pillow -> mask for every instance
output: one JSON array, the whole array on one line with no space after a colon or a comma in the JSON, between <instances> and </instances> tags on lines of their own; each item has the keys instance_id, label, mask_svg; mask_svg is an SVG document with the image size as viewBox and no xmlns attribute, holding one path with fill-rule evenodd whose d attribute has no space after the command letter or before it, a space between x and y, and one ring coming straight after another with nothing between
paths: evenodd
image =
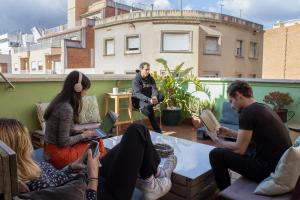
<instances>
[{"instance_id":1,"label":"pillow","mask_svg":"<svg viewBox=\"0 0 300 200\"><path fill-rule=\"evenodd\" d=\"M96 123L101 121L100 115L99 114L99 110L96 96L85 96L84 98L83 96L82 102L83 104L82 109L79 115L79 122L80 124L91 123Z\"/></svg>"},{"instance_id":2,"label":"pillow","mask_svg":"<svg viewBox=\"0 0 300 200\"><path fill-rule=\"evenodd\" d=\"M257 187L254 192L255 194L266 195L278 195L290 192L294 189L297 182L297 180L300 174L300 147L290 147L283 155L279 161L277 165L274 173L271 173L271 175L260 183Z\"/></svg>"},{"instance_id":3,"label":"pillow","mask_svg":"<svg viewBox=\"0 0 300 200\"><path fill-rule=\"evenodd\" d=\"M222 111L222 115L220 121L222 123L230 124L235 125L239 125L239 115L236 111L231 108L231 104L228 102L224 102L223 105Z\"/></svg>"},{"instance_id":4,"label":"pillow","mask_svg":"<svg viewBox=\"0 0 300 200\"><path fill-rule=\"evenodd\" d=\"M49 103L37 103L36 106L37 112L37 116L41 127L44 134L45 128L45 123L44 114L46 110L49 105Z\"/></svg>"}]
</instances>

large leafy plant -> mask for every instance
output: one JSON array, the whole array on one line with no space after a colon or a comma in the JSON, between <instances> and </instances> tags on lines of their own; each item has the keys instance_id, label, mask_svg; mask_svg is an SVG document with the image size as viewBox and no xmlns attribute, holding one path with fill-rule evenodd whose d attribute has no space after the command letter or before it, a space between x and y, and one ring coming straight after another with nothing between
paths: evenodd
<instances>
[{"instance_id":1,"label":"large leafy plant","mask_svg":"<svg viewBox=\"0 0 300 200\"><path fill-rule=\"evenodd\" d=\"M168 109L181 108L184 115L190 115L190 111L189 106L191 102L194 98L191 93L187 91L187 87L188 83L193 83L195 86L195 91L203 91L210 96L209 92L203 85L197 77L191 73L193 68L192 67L184 68L184 62L183 62L171 69L168 65L167 61L161 58L155 60L162 65L164 73L160 76L154 74L155 79L159 90L164 94L164 100L161 104L163 108L170 108Z\"/></svg>"},{"instance_id":2,"label":"large leafy plant","mask_svg":"<svg viewBox=\"0 0 300 200\"><path fill-rule=\"evenodd\" d=\"M289 93L284 93L277 91L273 92L271 92L267 95L265 96L263 100L265 103L273 105L273 109L276 111L282 110L283 109L287 106L293 103L293 99L290 97Z\"/></svg>"}]
</instances>

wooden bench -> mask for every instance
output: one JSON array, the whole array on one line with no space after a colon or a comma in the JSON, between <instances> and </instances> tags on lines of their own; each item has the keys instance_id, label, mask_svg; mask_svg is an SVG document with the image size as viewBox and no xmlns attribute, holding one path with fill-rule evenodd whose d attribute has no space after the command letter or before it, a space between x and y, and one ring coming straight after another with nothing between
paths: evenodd
<instances>
[{"instance_id":1,"label":"wooden bench","mask_svg":"<svg viewBox=\"0 0 300 200\"><path fill-rule=\"evenodd\" d=\"M249 200L291 200L289 199L298 200L300 199L300 193L299 195L300 187L300 177L298 180L297 184L295 188L294 193L289 193L281 195L275 196L269 196L257 195L253 193L258 184L245 178L242 177L237 180L230 186L221 192L220 193L218 199L223 200L239 200L237 199Z\"/></svg>"}]
</instances>

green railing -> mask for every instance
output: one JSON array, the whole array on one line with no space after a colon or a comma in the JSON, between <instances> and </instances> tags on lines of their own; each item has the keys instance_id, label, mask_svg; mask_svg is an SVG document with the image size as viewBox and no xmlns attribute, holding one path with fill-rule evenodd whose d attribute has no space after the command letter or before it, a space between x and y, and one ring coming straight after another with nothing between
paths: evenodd
<instances>
[{"instance_id":1,"label":"green railing","mask_svg":"<svg viewBox=\"0 0 300 200\"><path fill-rule=\"evenodd\" d=\"M36 113L35 104L39 102L48 102L52 100L57 93L61 90L63 82L65 76L51 75L42 75L36 76L24 75L23 77L17 76L7 78L14 83L15 89L13 90L7 89L4 82L0 82L0 117L5 117L16 118L21 121L32 131L40 128L38 122ZM293 123L300 122L300 109L299 105L300 101L300 81L261 80L257 79L248 79L253 88L256 99L261 102L265 95L271 91L276 91L289 92L294 101L293 105L289 106L288 108L296 113L294 117L289 123ZM109 92L119 83L119 89L127 89L131 87L131 81L134 76L124 75L95 75L91 76L92 86L88 91L88 95L94 95L98 98L98 103L101 115L102 118L104 114L104 93ZM222 104L227 98L226 92L228 84L234 79L201 79L206 86L210 89L212 96L216 101L218 114L220 114ZM128 117L125 110L121 115L124 119ZM127 107L126 102L122 102L121 107ZM134 119L138 119L139 115L135 112ZM111 105L113 106L113 101Z\"/></svg>"},{"instance_id":2,"label":"green railing","mask_svg":"<svg viewBox=\"0 0 300 200\"><path fill-rule=\"evenodd\" d=\"M253 89L254 96L258 102L263 102L264 96L273 91L288 92L293 99L294 103L288 107L288 109L295 112L295 116L287 123L300 123L300 106L299 108L300 100L300 81L294 80L278 80L246 79L240 79L245 80L249 82ZM216 100L217 111L219 115L222 108L222 103L227 100L227 88L230 83L237 79L221 78L217 78L213 79L201 79L204 84L209 88L212 94L212 98Z\"/></svg>"}]
</instances>

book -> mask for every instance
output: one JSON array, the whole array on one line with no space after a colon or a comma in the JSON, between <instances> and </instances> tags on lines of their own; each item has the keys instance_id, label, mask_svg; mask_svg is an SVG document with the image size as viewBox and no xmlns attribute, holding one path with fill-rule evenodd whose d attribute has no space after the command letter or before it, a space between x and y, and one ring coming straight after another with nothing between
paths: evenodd
<instances>
[{"instance_id":1,"label":"book","mask_svg":"<svg viewBox=\"0 0 300 200\"><path fill-rule=\"evenodd\" d=\"M203 125L207 128L208 132L212 133L217 131L221 126L220 124L214 115L210 110L203 110L200 116L200 118L202 121Z\"/></svg>"}]
</instances>

